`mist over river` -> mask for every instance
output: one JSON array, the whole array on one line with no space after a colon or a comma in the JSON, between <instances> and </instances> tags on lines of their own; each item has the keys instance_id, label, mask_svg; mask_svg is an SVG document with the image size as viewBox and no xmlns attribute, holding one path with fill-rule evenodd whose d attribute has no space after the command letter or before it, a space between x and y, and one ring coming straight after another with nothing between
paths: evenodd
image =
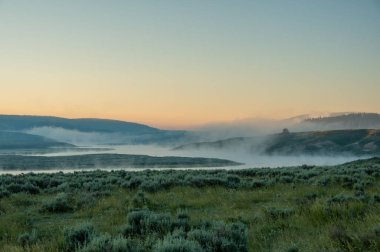
<instances>
[{"instance_id":1,"label":"mist over river","mask_svg":"<svg viewBox=\"0 0 380 252\"><path fill-rule=\"evenodd\" d=\"M309 156L305 155L301 156L278 156L274 155L270 156L258 155L251 153L240 151L229 151L211 150L207 151L201 150L174 150L170 147L153 145L121 145L115 146L95 146L91 147L87 146L85 148L77 150L67 150L63 151L58 149L56 151L44 153L22 153L23 155L36 156L68 156L90 154L99 154L103 153L114 154L120 154L143 155L163 157L167 156L184 157L194 157L217 158L226 159L242 163L242 165L235 166L215 167L197 167L193 168L185 167L167 167L137 168L129 167L125 168L115 167L99 167L87 169L62 169L40 170L32 170L28 171L22 170L4 171L0 171L0 174L17 174L31 172L39 173L70 172L80 171L83 170L88 171L100 169L109 170L119 170L124 169L130 171L139 171L147 169L157 170L172 169L223 169L234 169L263 168L268 167L270 168L292 166L309 165L317 165L321 166L328 165L335 165L360 159L366 157L346 156Z\"/></svg>"}]
</instances>

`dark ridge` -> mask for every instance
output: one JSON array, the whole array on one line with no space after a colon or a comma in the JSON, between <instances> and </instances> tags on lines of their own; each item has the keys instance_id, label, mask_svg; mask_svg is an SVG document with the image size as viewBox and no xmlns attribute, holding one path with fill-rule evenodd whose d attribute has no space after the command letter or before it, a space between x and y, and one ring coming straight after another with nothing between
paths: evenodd
<instances>
[{"instance_id":1,"label":"dark ridge","mask_svg":"<svg viewBox=\"0 0 380 252\"><path fill-rule=\"evenodd\" d=\"M339 130L323 131L301 132L282 134L284 133L270 135L264 138L244 137L246 138L233 138L211 142L195 143L177 146L173 150L211 149L218 150L228 150L240 148L248 151L252 150L255 154L270 155L325 155L329 156L340 155L345 155L372 156L380 154L380 129L359 129L357 130Z\"/></svg>"},{"instance_id":2,"label":"dark ridge","mask_svg":"<svg viewBox=\"0 0 380 252\"><path fill-rule=\"evenodd\" d=\"M167 168L186 167L214 167L233 166L242 164L233 161L222 159L213 158L183 157L176 157L172 156L168 157L156 157L144 155L111 154L110 154L89 154L85 155L61 156L33 156L11 155L0 155L0 169L7 170L22 170L45 169L66 169L101 168L148 168L163 167Z\"/></svg>"},{"instance_id":3,"label":"dark ridge","mask_svg":"<svg viewBox=\"0 0 380 252\"><path fill-rule=\"evenodd\" d=\"M380 114L374 113L349 113L341 115L325 117L309 118L304 121L307 122L320 125L339 125L347 129L361 129L376 128L380 128Z\"/></svg>"},{"instance_id":4,"label":"dark ridge","mask_svg":"<svg viewBox=\"0 0 380 252\"><path fill-rule=\"evenodd\" d=\"M40 136L29 134L17 132L12 132L0 131L0 149L42 149L56 147L68 148L69 147L75 147L74 145L66 143L55 141L55 140Z\"/></svg>"},{"instance_id":5,"label":"dark ridge","mask_svg":"<svg viewBox=\"0 0 380 252\"><path fill-rule=\"evenodd\" d=\"M25 130L37 127L59 127L71 130L76 130L86 132L103 132L107 133L118 132L128 133L128 132L141 134L146 133L155 133L161 130L145 125L136 123L114 120L103 119L87 118L75 119L71 119L49 116L40 116L18 115L0 115L0 130L13 130L17 131L21 130Z\"/></svg>"}]
</instances>

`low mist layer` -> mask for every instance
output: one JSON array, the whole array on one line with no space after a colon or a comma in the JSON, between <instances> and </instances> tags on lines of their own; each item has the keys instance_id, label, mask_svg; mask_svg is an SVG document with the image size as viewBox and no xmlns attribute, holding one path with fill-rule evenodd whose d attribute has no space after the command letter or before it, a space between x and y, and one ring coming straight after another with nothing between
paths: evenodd
<instances>
[{"instance_id":1,"label":"low mist layer","mask_svg":"<svg viewBox=\"0 0 380 252\"><path fill-rule=\"evenodd\" d=\"M302 165L332 165L354 160L360 158L372 157L380 154L380 131L375 129L369 130L352 130L356 128L376 127L380 125L380 115L364 113L358 114L345 113L321 117L311 117L307 114L280 121L270 120L244 120L223 125L211 125L195 131L169 131L157 129L144 125L110 120L92 119L78 119L74 120L62 118L48 117L13 116L0 116L0 133L11 137L7 137L8 142L27 142L31 139L42 141L44 145L38 144L27 146L31 149L43 146L43 150L30 151L29 155L46 156L68 156L88 154L112 154L149 155L155 157L195 157L229 159L245 165L239 168L254 167L272 167ZM14 149L9 153L4 146L2 153L19 154ZM331 128L350 128L350 130L325 130ZM24 150L20 146L19 155ZM317 131L312 131L312 129L324 129ZM297 132L303 130L307 132ZM268 134L274 132L278 134Z\"/></svg>"}]
</instances>

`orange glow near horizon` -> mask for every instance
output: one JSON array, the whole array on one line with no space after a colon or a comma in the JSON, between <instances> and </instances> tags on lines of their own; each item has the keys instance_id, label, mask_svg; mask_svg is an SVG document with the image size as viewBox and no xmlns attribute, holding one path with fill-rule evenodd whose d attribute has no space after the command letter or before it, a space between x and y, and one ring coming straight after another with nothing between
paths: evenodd
<instances>
[{"instance_id":1,"label":"orange glow near horizon","mask_svg":"<svg viewBox=\"0 0 380 252\"><path fill-rule=\"evenodd\" d=\"M41 1L37 4L24 0L18 1L2 0L0 6L0 114L48 115L72 118L94 117L138 122L161 128L184 129L215 122L224 122L248 118L286 118L302 114L336 112L380 112L380 35L378 28L380 17L377 6L371 1L333 1L301 2L295 7L294 2L289 0L277 1L202 1L116 1L111 3L100 1Z\"/></svg>"}]
</instances>

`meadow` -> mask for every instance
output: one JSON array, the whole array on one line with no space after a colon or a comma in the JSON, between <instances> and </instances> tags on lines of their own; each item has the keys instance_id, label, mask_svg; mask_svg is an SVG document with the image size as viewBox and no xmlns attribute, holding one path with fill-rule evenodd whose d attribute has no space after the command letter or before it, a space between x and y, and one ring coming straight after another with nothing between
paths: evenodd
<instances>
[{"instance_id":1,"label":"meadow","mask_svg":"<svg viewBox=\"0 0 380 252\"><path fill-rule=\"evenodd\" d=\"M160 171L146 170L138 172L118 171L98 171L69 173L5 175L0 176L0 251L156 251L160 252L191 251L353 251L380 251L380 157L334 166L311 166L234 170L168 170Z\"/></svg>"}]
</instances>

